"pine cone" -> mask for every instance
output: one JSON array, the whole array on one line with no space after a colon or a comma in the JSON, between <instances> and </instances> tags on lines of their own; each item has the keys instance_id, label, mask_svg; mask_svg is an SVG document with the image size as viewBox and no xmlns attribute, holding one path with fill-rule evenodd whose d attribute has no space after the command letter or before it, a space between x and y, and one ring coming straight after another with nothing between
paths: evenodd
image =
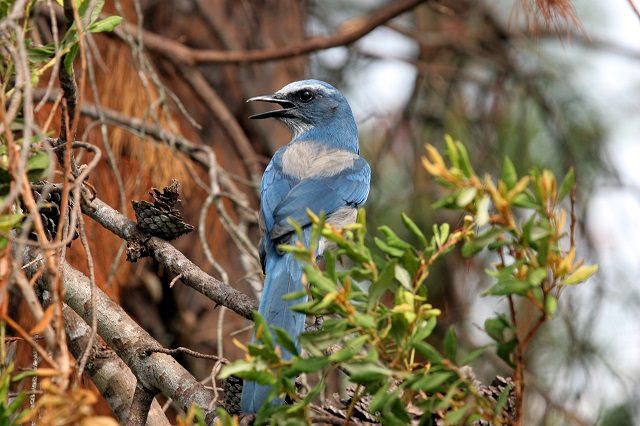
<instances>
[{"instance_id":1,"label":"pine cone","mask_svg":"<svg viewBox=\"0 0 640 426\"><path fill-rule=\"evenodd\" d=\"M58 224L60 220L60 208L62 201L62 197L60 191L51 191L47 192L42 189L33 189L32 191L36 202L40 207L39 212L44 228L46 236L49 241L52 241L56 238L58 230ZM69 197L68 201L67 216L73 206L73 201L72 197ZM37 239L37 236L33 230L30 234L30 238ZM79 235L76 227L73 239L74 241ZM69 222L68 216L65 219L68 226ZM46 184L48 183L43 181L42 184Z\"/></svg>"},{"instance_id":2,"label":"pine cone","mask_svg":"<svg viewBox=\"0 0 640 426\"><path fill-rule=\"evenodd\" d=\"M482 385L478 386L478 389L483 396L494 402L497 402L501 394L510 386L509 394L502 409L502 417L510 423L516 420L517 415L516 410L516 404L515 385L513 379L509 378L505 378L497 375L489 386ZM490 425L490 423L485 421L480 420L476 424L480 426Z\"/></svg>"},{"instance_id":3,"label":"pine cone","mask_svg":"<svg viewBox=\"0 0 640 426\"><path fill-rule=\"evenodd\" d=\"M241 414L242 412L240 404L243 385L243 380L235 376L230 376L223 381L223 386L224 398L223 405L227 412L231 414Z\"/></svg>"},{"instance_id":4,"label":"pine cone","mask_svg":"<svg viewBox=\"0 0 640 426\"><path fill-rule=\"evenodd\" d=\"M163 193L154 187L149 194L155 199L153 203L145 201L132 201L133 206L137 221L138 228L144 232L164 239L169 241L177 238L184 234L193 231L194 227L184 222L180 213L175 206L179 199L178 188L179 190L179 181L172 179L170 186L163 188Z\"/></svg>"}]
</instances>

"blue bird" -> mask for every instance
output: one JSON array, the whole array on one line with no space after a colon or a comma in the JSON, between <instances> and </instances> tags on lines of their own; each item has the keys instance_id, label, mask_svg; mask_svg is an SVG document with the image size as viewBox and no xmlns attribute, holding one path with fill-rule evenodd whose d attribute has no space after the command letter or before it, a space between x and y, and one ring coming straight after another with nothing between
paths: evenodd
<instances>
[{"instance_id":1,"label":"blue bird","mask_svg":"<svg viewBox=\"0 0 640 426\"><path fill-rule=\"evenodd\" d=\"M261 262L266 278L258 310L269 325L284 328L297 341L298 336L304 329L306 315L290 311L289 307L306 301L306 297L295 300L281 300L286 294L304 289L301 267L290 253L285 253L278 249L279 244L295 244L298 238L287 219L292 218L302 226L304 245L309 246L311 227L306 208L318 215L323 211L327 216L327 222L339 227L355 222L358 207L366 201L369 193L371 170L368 164L360 155L357 127L350 107L344 96L330 84L316 80L305 80L291 83L273 94L251 98L247 101L260 101L278 104L283 108L251 116L252 119L275 118L286 125L293 135L289 144L278 149L265 170L261 184L260 228L262 236L259 246ZM255 413L263 404L271 388L247 380L242 387L241 406L245 413ZM315 250L319 256L325 248L325 242L321 241ZM282 347L282 359L291 359L293 355ZM271 405L282 404L282 398L276 398Z\"/></svg>"}]
</instances>

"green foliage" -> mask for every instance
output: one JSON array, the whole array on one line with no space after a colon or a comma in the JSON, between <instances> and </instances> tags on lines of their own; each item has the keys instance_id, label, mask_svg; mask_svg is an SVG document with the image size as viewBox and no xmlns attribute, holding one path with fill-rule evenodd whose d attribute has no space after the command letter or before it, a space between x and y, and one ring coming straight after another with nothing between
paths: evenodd
<instances>
[{"instance_id":1,"label":"green foliage","mask_svg":"<svg viewBox=\"0 0 640 426\"><path fill-rule=\"evenodd\" d=\"M298 341L307 354L295 356L290 361L282 360L280 346L296 353L290 337L277 328L271 331L259 314L255 314L256 342L247 346L247 358L227 366L221 372L221 378L234 374L244 379L272 386L269 399L286 395L296 404L271 407L266 404L257 414L257 424L307 424L310 416L309 404L324 391L326 374L337 368L344 372L355 389L350 407L367 396L369 411L384 424L407 424L417 415L421 424L431 424L443 415L445 424L468 424L473 420L484 419L496 424L503 424L502 409L509 391L492 403L482 397L462 368L482 354L485 348L476 348L463 357L453 327L445 333L442 352L429 342L441 311L428 303L429 272L435 261L459 245L463 254L469 257L487 249L500 259L486 271L495 281L482 295L528 299L540 312L542 322L557 310L557 301L566 285L584 281L598 269L575 260L575 247L565 228L566 212L559 205L573 189L574 175L570 172L559 187L550 171L535 171L519 179L510 159L505 160L501 177L495 184L489 176L482 179L475 174L463 144L446 138L449 166L435 148L428 146L423 165L448 192L435 206L467 212L462 227L452 230L448 224L434 225L429 236L406 215L402 215L403 226L421 242L417 247L402 239L390 227L382 226L373 240L375 248L366 241L365 210L360 210L356 223L341 230L326 224L324 215L318 217L309 212L313 227L312 248L320 236L336 244L336 252L325 252L325 270L318 267L314 250L300 245L283 247L303 263L309 300L293 308L310 316L325 318L321 328L301 334ZM496 353L513 367L522 367L522 360L513 354L523 351L535 330L524 338L517 335L514 316L497 315L485 321L485 331L495 342ZM320 372L320 381L303 395L298 395L291 381L303 372ZM343 270L336 269L337 258L349 258L351 266Z\"/></svg>"},{"instance_id":2,"label":"green foliage","mask_svg":"<svg viewBox=\"0 0 640 426\"><path fill-rule=\"evenodd\" d=\"M32 182L39 180L46 175L49 167L49 156L47 153L33 149L31 149L26 163L25 171L27 178ZM6 153L6 146L0 138L0 203L4 201L9 192L13 180L12 173L12 168L9 163L9 159ZM4 249L8 243L8 235L10 230L19 228L26 215L24 214L12 212L0 212L0 250Z\"/></svg>"},{"instance_id":3,"label":"green foliage","mask_svg":"<svg viewBox=\"0 0 640 426\"><path fill-rule=\"evenodd\" d=\"M12 383L21 379L14 377L14 367L13 363L7 363L6 359L5 338L5 323L0 321L0 356L1 360L0 367L0 425L9 426L18 425L23 417L27 414L26 410L21 410L21 406L27 396L26 392L22 391L12 398L9 398L9 394Z\"/></svg>"}]
</instances>

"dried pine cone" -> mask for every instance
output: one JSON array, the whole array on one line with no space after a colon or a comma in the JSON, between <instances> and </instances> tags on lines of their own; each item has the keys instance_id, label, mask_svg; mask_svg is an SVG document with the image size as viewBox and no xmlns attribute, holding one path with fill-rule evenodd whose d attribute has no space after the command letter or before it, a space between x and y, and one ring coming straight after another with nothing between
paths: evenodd
<instances>
[{"instance_id":1,"label":"dried pine cone","mask_svg":"<svg viewBox=\"0 0 640 426\"><path fill-rule=\"evenodd\" d=\"M193 231L194 227L184 222L180 212L174 207L179 200L179 181L172 179L170 186L163 188L163 193L154 187L149 194L155 199L153 203L145 201L132 201L133 206L137 221L137 227L144 232L164 239L169 241L177 238L182 235Z\"/></svg>"},{"instance_id":2,"label":"dried pine cone","mask_svg":"<svg viewBox=\"0 0 640 426\"><path fill-rule=\"evenodd\" d=\"M48 192L43 189L33 189L32 191L36 202L39 207L39 212L44 228L46 236L49 241L52 241L56 238L58 230L58 224L60 220L60 208L62 201L62 194L58 191L50 191ZM72 197L69 197L68 202L67 214L70 212L73 206L73 201ZM32 231L30 234L30 238L37 239L36 233ZM79 235L77 229L74 229L74 241ZM69 221L67 216L66 220L68 225ZM45 184L47 182L41 182Z\"/></svg>"},{"instance_id":3,"label":"dried pine cone","mask_svg":"<svg viewBox=\"0 0 640 426\"><path fill-rule=\"evenodd\" d=\"M223 403L225 409L231 414L241 414L242 412L240 405L241 396L243 385L243 380L235 376L230 376L223 381L224 400Z\"/></svg>"}]
</instances>

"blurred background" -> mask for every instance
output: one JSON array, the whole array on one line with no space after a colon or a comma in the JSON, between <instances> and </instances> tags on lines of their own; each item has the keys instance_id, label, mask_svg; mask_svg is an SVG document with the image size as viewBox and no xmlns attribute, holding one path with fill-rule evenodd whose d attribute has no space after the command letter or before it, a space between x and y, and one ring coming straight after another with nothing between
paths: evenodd
<instances>
[{"instance_id":1,"label":"blurred background","mask_svg":"<svg viewBox=\"0 0 640 426\"><path fill-rule=\"evenodd\" d=\"M133 218L130 200L148 199L148 188L166 186L173 177L182 183L182 212L199 230L174 242L176 246L206 271L246 293L259 295L261 279L257 258L257 183L273 151L290 140L287 131L273 121L250 122L247 117L262 107L244 103L249 97L273 92L292 81L313 77L328 81L342 91L351 103L360 131L362 154L373 167L372 190L366 206L371 238L382 223L401 233L400 212L407 212L425 231L444 220L456 225L462 218L429 208L442 194L420 165L426 142L443 148L445 133L465 143L477 171L499 177L503 156L509 156L522 174L533 167L549 168L560 178L573 166L578 174L579 255L601 266L593 279L564 293L557 316L543 327L528 354L527 425L640 425L640 289L636 280L640 273L640 116L640 18L630 1L507 0L464 1L368 0L223 0L119 1L107 4L108 12L126 18L115 34L96 36L90 50L89 73L95 84L86 88L84 103L134 117L193 142L214 148L216 181L222 187L213 197L207 171L144 132L137 131L123 118L106 121L85 114L78 134L112 152L91 179L100 197ZM248 322L181 284L169 287L173 277L149 259L134 265L125 262L122 242L97 225L89 224L99 283L166 347L182 346L235 359L241 355L230 339L249 340ZM441 334L453 323L464 346L476 347L490 342L479 327L490 314L506 309L506 303L479 297L489 284L483 272L489 259L464 260L456 251L439 264L429 283L431 303L443 310ZM489 353L473 365L482 380L511 373L507 366ZM212 363L187 357L180 360L199 378L208 377ZM38 23L43 42L51 36L46 12ZM70 261L81 248L77 243L68 256Z\"/></svg>"}]
</instances>

